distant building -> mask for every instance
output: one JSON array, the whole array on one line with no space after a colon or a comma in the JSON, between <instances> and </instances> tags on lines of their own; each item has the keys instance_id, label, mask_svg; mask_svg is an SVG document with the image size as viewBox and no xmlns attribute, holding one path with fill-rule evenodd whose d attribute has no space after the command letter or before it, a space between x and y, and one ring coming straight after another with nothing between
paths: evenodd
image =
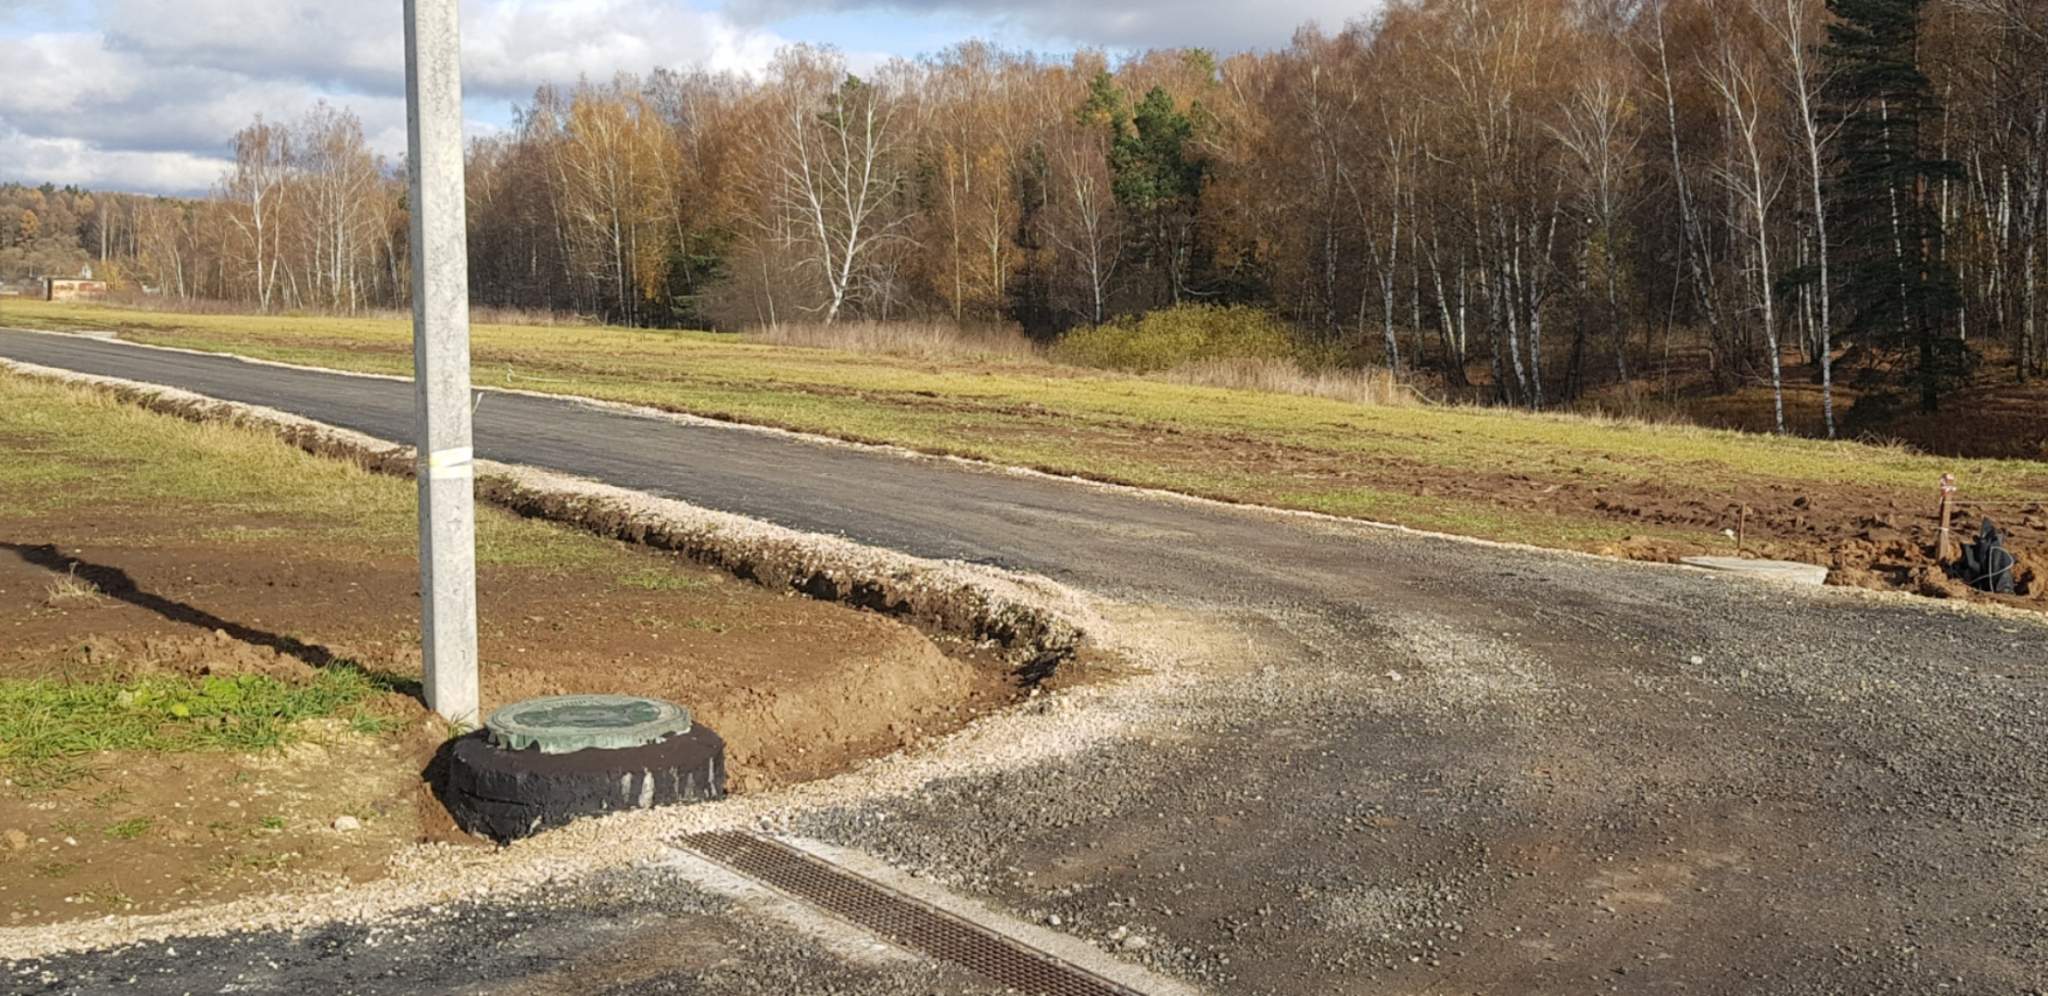
<instances>
[{"instance_id":1,"label":"distant building","mask_svg":"<svg viewBox=\"0 0 2048 996\"><path fill-rule=\"evenodd\" d=\"M51 302L97 299L105 296L109 290L106 282L88 279L64 278L45 278L43 299Z\"/></svg>"}]
</instances>

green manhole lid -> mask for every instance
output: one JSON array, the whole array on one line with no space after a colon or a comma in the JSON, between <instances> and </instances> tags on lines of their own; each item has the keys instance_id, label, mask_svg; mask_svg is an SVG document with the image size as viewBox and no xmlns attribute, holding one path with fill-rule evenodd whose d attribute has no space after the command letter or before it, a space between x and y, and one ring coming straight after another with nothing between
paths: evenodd
<instances>
[{"instance_id":1,"label":"green manhole lid","mask_svg":"<svg viewBox=\"0 0 2048 996\"><path fill-rule=\"evenodd\" d=\"M625 749L643 746L692 729L692 717L687 708L660 700L621 695L572 695L529 700L508 705L493 712L486 723L491 742L500 748L518 751L537 746L543 754L566 754L588 749Z\"/></svg>"}]
</instances>

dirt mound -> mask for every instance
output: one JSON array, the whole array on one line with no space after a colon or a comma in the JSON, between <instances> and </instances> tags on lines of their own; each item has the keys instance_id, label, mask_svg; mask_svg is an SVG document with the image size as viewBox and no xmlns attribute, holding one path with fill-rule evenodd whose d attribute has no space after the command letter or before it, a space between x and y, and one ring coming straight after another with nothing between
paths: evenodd
<instances>
[{"instance_id":1,"label":"dirt mound","mask_svg":"<svg viewBox=\"0 0 2048 996\"><path fill-rule=\"evenodd\" d=\"M207 635L87 636L79 645L78 658L84 673L123 681L159 676L184 677L234 677L253 675L300 683L313 677L316 669L306 661L273 648L239 641L222 629Z\"/></svg>"},{"instance_id":2,"label":"dirt mound","mask_svg":"<svg viewBox=\"0 0 2048 996\"><path fill-rule=\"evenodd\" d=\"M1979 592L1949 573L1936 559L1940 528L1933 514L1915 515L1865 497L1830 495L1825 511L1812 499L1802 495L1781 504L1752 504L1744 517L1741 504L1710 514L1697 500L1666 507L1652 502L1602 503L1601 510L1630 515L1647 523L1726 529L1730 535L1740 530L1744 555L1817 564L1830 567L1830 584L1879 590L1907 591L1929 597L1979 599L2036 608L2048 608L2048 509L2042 505L1998 506L1961 503L1952 523L1959 541L1968 541L1981 519L1991 517L2007 535L2007 545L2017 559L2014 596L1996 596ZM1632 559L1671 562L1700 553L1734 554L1735 539L1724 534L1725 545L1639 536L1601 547L1597 552Z\"/></svg>"},{"instance_id":3,"label":"dirt mound","mask_svg":"<svg viewBox=\"0 0 2048 996\"><path fill-rule=\"evenodd\" d=\"M929 644L910 645L845 663L839 672L775 687L745 687L701 704L699 713L727 739L729 770L735 771L734 791L748 791L762 785L799 780L816 772L820 762L837 754L877 756L918 741L935 732L955 727L967 716L999 704L1011 694L1006 682L991 680L995 673L943 655Z\"/></svg>"}]
</instances>

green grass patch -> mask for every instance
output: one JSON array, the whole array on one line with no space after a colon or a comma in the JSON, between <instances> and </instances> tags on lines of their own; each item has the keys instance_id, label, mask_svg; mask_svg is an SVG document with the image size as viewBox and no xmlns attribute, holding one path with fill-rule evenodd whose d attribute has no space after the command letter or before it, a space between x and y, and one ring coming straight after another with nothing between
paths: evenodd
<instances>
[{"instance_id":1,"label":"green grass patch","mask_svg":"<svg viewBox=\"0 0 2048 996\"><path fill-rule=\"evenodd\" d=\"M219 545L299 543L334 551L410 557L417 546L416 497L411 483L366 471L351 463L314 456L254 430L219 424L198 424L144 410L92 392L0 374L0 442L0 501L0 505L16 516L50 517L88 510L190 520L199 539ZM484 507L477 519L477 556L479 565L558 570L597 568L617 561L616 545L563 526Z\"/></svg>"},{"instance_id":2,"label":"green grass patch","mask_svg":"<svg viewBox=\"0 0 2048 996\"><path fill-rule=\"evenodd\" d=\"M78 759L103 751L195 752L200 751L255 751L283 746L296 738L295 725L305 720L328 717L363 704L392 685L349 665L324 668L306 683L290 683L264 676L185 678L158 677L126 682L74 682L44 679L0 679L0 765L19 783L32 788L60 784L76 776Z\"/></svg>"},{"instance_id":3,"label":"green grass patch","mask_svg":"<svg viewBox=\"0 0 2048 996\"><path fill-rule=\"evenodd\" d=\"M103 832L106 837L117 840L133 840L146 834L153 827L153 819L146 817L137 817L108 825Z\"/></svg>"},{"instance_id":4,"label":"green grass patch","mask_svg":"<svg viewBox=\"0 0 2048 996\"><path fill-rule=\"evenodd\" d=\"M307 454L259 430L193 422L120 403L100 393L0 373L0 502L13 526L7 542L31 546L54 540L60 546L91 522L95 543L114 542L127 526L221 547L247 546L264 558L310 551L316 559L411 558L417 543L415 488L412 482ZM305 719L338 718L357 734L382 737L402 723L369 700L390 691L411 692L406 682L345 663L325 667L303 682L259 676L114 680L0 678L0 770L26 789L54 788L91 775L93 755L105 751L256 752L290 743ZM704 583L615 541L486 505L477 511L478 564L560 576L579 571L646 591L678 592ZM78 575L58 572L31 593L37 605L110 600ZM109 810L121 800L105 795L94 806Z\"/></svg>"}]
</instances>

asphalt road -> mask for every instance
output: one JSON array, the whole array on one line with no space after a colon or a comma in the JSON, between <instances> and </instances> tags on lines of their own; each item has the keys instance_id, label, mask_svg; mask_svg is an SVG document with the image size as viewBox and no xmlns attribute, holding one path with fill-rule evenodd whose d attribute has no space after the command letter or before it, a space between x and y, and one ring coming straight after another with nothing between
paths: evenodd
<instances>
[{"instance_id":1,"label":"asphalt road","mask_svg":"<svg viewBox=\"0 0 2048 996\"><path fill-rule=\"evenodd\" d=\"M1199 679L1110 745L1003 775L948 779L909 799L810 813L796 831L869 852L1032 919L1045 920L1219 993L2048 993L2048 767L2039 744L2048 710L2048 625L1837 593L1800 593L1665 569L1494 548L1132 494L727 428L639 418L560 401L490 393L476 413L479 455L549 468L924 556L968 559L1038 573L1181 620L1211 646ZM559 907L485 898L464 914L493 925L437 969L403 980L392 969L438 959L433 931L392 931L373 946L343 937L255 935L177 943L176 971L166 970L162 945L16 965L0 975L30 992L505 991L551 978L550 991L755 993L970 991L944 972L844 965L762 927L715 916L711 899L617 902L637 892L612 878ZM263 404L390 439L407 438L411 386L73 339L0 332L0 356ZM633 964L630 982L571 984L552 972L591 961ZM717 960L673 938L698 929L741 954Z\"/></svg>"}]
</instances>

